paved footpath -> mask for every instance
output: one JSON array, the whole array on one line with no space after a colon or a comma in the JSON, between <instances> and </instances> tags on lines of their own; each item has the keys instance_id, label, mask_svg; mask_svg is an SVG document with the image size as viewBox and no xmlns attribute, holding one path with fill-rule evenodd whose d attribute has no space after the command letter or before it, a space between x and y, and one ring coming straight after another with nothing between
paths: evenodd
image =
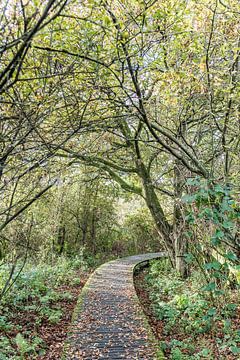
<instances>
[{"instance_id":1,"label":"paved footpath","mask_svg":"<svg viewBox=\"0 0 240 360\"><path fill-rule=\"evenodd\" d=\"M152 334L148 325L145 317L138 301L133 282L133 268L139 263L163 256L162 253L149 253L151 254L138 255L112 261L103 265L94 272L85 286L80 299L78 313L72 327L67 343L68 344L65 356L65 360L82 359L94 360L101 359L110 359L114 360L121 359L129 360L134 359L139 360L148 359L146 360L154 359L155 348Z\"/></svg>"}]
</instances>

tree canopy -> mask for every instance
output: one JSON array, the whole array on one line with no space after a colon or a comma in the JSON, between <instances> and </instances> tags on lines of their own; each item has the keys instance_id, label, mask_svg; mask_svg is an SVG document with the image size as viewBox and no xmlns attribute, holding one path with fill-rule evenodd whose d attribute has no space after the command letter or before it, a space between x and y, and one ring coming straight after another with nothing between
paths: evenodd
<instances>
[{"instance_id":1,"label":"tree canopy","mask_svg":"<svg viewBox=\"0 0 240 360\"><path fill-rule=\"evenodd\" d=\"M239 253L238 213L239 151L239 14L237 1L154 1L73 1L51 0L40 4L36 1L25 2L17 1L2 3L1 30L3 41L1 47L1 190L2 194L1 217L1 230L7 242L9 225L21 221L34 202L39 199L57 184L62 187L62 179L90 171L93 183L95 178L107 186L114 183L123 191L139 197L145 202L157 230L161 245L168 251L172 263L181 273L186 274L185 255L189 246L195 246L188 237L192 225L187 220L190 212L197 222L202 206L206 206L205 212L211 212L205 220L212 236L224 221L230 221L229 229L225 227L224 234L229 240L216 251L222 254L232 251L237 257ZM211 242L202 240L200 231L195 242L203 247L202 252L213 252ZM218 222L212 214L223 211Z\"/></svg>"}]
</instances>

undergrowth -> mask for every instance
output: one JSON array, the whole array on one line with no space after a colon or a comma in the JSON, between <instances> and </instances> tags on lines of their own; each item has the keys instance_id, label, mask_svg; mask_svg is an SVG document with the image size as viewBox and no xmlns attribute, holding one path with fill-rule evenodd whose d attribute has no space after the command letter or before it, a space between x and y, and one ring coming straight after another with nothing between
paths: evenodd
<instances>
[{"instance_id":1,"label":"undergrowth","mask_svg":"<svg viewBox=\"0 0 240 360\"><path fill-rule=\"evenodd\" d=\"M154 313L157 319L163 322L163 332L160 347L169 359L176 360L195 360L206 359L210 360L217 359L240 359L240 330L239 307L239 289L227 291L224 297L216 297L213 304L209 295L204 289L204 279L200 273L196 272L186 281L180 279L174 271L171 271L167 261L152 261L148 274L145 278L149 289Z\"/></svg>"},{"instance_id":2,"label":"undergrowth","mask_svg":"<svg viewBox=\"0 0 240 360\"><path fill-rule=\"evenodd\" d=\"M54 265L38 264L40 265L27 264L16 280L13 278L12 286L3 298L0 304L0 360L9 360L34 359L40 356L44 355L47 346L39 334L39 329L43 323L50 325L58 324L61 320L63 311L61 304L72 301L72 296L71 292L65 289L74 286L78 286L82 280L82 276L88 271L88 265L83 261L82 257L76 258L70 260L62 257L55 261ZM0 282L3 287L9 275L9 270L10 264L0 266ZM18 274L18 269L16 269L16 274ZM18 268L21 269L21 264Z\"/></svg>"}]
</instances>

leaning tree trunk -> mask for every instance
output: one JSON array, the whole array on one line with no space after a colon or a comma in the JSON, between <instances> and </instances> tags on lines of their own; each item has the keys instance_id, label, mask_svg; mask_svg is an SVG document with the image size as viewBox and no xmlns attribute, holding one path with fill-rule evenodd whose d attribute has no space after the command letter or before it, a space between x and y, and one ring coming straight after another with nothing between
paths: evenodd
<instances>
[{"instance_id":1,"label":"leaning tree trunk","mask_svg":"<svg viewBox=\"0 0 240 360\"><path fill-rule=\"evenodd\" d=\"M158 232L163 241L165 247L168 253L171 262L173 267L176 267L176 261L174 245L172 237L172 226L168 222L161 206L153 185L149 174L144 164L141 159L138 159L138 172L140 177L141 177L144 190L144 196L146 204L151 214L156 226Z\"/></svg>"}]
</instances>

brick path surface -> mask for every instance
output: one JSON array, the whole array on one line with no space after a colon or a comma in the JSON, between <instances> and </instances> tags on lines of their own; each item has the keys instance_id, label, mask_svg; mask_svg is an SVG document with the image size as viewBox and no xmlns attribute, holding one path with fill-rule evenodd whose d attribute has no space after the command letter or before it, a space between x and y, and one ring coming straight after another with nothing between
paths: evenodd
<instances>
[{"instance_id":1,"label":"brick path surface","mask_svg":"<svg viewBox=\"0 0 240 360\"><path fill-rule=\"evenodd\" d=\"M151 254L138 255L116 260L105 264L95 271L86 285L81 296L81 303L77 318L74 322L67 342L68 344L65 359L69 360L86 359L90 360L101 359L122 359L129 360L134 359L138 360L149 359L154 359L155 347L153 342L150 338L152 335L148 328L144 315L137 299L133 282L133 268L139 263L163 256L163 253L149 253Z\"/></svg>"}]
</instances>

